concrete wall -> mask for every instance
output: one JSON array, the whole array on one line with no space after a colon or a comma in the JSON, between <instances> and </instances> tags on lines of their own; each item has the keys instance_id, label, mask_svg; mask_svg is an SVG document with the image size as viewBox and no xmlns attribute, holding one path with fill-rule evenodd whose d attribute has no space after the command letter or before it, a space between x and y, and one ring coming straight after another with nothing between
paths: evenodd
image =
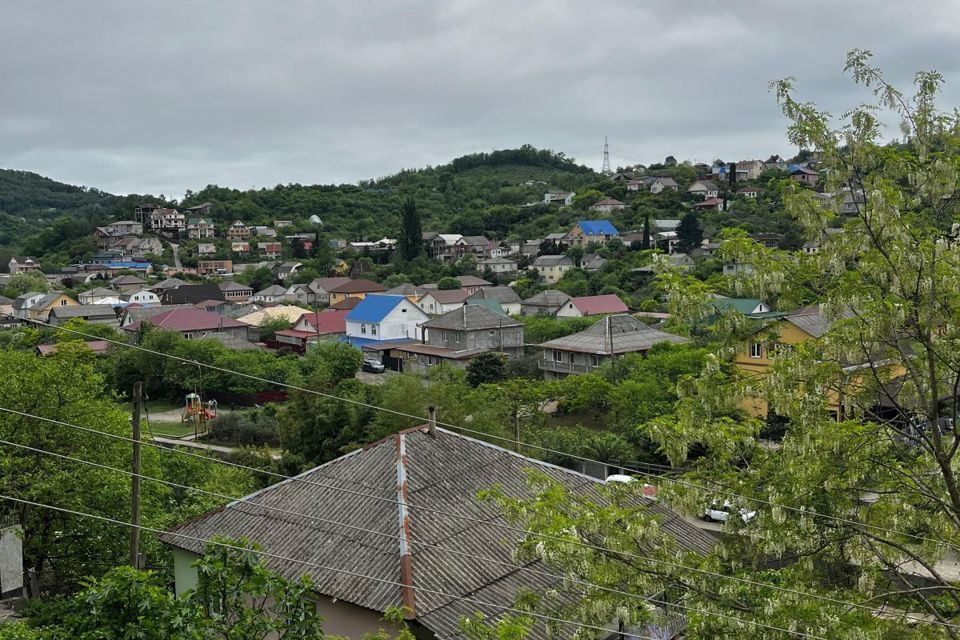
<instances>
[{"instance_id":1,"label":"concrete wall","mask_svg":"<svg viewBox=\"0 0 960 640\"><path fill-rule=\"evenodd\" d=\"M0 530L0 596L17 592L23 587L22 529L18 526L10 526Z\"/></svg>"}]
</instances>

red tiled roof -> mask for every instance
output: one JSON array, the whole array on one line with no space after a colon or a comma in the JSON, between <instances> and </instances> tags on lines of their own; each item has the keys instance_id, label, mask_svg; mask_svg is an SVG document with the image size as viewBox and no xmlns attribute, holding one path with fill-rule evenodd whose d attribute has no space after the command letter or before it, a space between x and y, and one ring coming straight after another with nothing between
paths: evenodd
<instances>
[{"instance_id":1,"label":"red tiled roof","mask_svg":"<svg viewBox=\"0 0 960 640\"><path fill-rule=\"evenodd\" d=\"M694 205L694 207L706 207L715 206L719 204L722 204L723 200L719 198L710 198Z\"/></svg>"},{"instance_id":2,"label":"red tiled roof","mask_svg":"<svg viewBox=\"0 0 960 640\"><path fill-rule=\"evenodd\" d=\"M335 287L329 290L329 293L358 293L381 292L386 291L386 287L372 281L365 279L355 279Z\"/></svg>"},{"instance_id":3,"label":"red tiled roof","mask_svg":"<svg viewBox=\"0 0 960 640\"><path fill-rule=\"evenodd\" d=\"M625 303L615 294L607 294L591 296L575 297L570 300L584 315L595 315L617 313L627 313L628 309Z\"/></svg>"},{"instance_id":4,"label":"red tiled roof","mask_svg":"<svg viewBox=\"0 0 960 640\"><path fill-rule=\"evenodd\" d=\"M325 311L313 313L307 313L302 316L298 322L307 322L313 329L311 335L321 334L344 333L346 329L345 324L347 315L350 310L325 310Z\"/></svg>"},{"instance_id":5,"label":"red tiled roof","mask_svg":"<svg viewBox=\"0 0 960 640\"><path fill-rule=\"evenodd\" d=\"M211 312L192 308L177 308L151 317L146 321L151 325L160 329L184 332L189 331L217 330L231 328L247 327L247 325L234 319ZM137 322L123 328L128 331L134 332L139 330L141 322Z\"/></svg>"}]
</instances>

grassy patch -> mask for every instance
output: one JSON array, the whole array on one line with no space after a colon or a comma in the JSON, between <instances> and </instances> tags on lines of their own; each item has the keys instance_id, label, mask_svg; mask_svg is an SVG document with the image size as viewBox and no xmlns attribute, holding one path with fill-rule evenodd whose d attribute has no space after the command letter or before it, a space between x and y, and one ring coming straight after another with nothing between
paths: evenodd
<instances>
[{"instance_id":1,"label":"grassy patch","mask_svg":"<svg viewBox=\"0 0 960 640\"><path fill-rule=\"evenodd\" d=\"M162 436L167 437L180 438L194 433L194 425L191 423L169 422L158 422L149 424L149 432L156 436Z\"/></svg>"}]
</instances>

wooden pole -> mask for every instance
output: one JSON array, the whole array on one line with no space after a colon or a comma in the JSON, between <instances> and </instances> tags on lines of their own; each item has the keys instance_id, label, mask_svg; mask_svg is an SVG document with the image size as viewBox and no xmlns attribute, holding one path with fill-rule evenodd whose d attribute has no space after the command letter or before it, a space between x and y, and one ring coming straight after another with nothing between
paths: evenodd
<instances>
[{"instance_id":1,"label":"wooden pole","mask_svg":"<svg viewBox=\"0 0 960 640\"><path fill-rule=\"evenodd\" d=\"M140 421L142 401L142 381L134 383L133 398L132 437L133 441L131 489L131 497L132 501L131 510L130 557L130 564L135 568L139 568L140 518L141 514L140 503L141 438Z\"/></svg>"}]
</instances>

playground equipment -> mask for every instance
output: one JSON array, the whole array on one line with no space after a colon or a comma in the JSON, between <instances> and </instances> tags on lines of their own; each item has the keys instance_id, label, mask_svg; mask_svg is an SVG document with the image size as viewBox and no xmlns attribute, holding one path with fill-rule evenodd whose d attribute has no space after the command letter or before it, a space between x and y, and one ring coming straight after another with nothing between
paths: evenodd
<instances>
[{"instance_id":1,"label":"playground equipment","mask_svg":"<svg viewBox=\"0 0 960 640\"><path fill-rule=\"evenodd\" d=\"M193 422L198 425L202 425L209 421L217 417L217 400L211 400L202 403L200 395L196 393L189 393L185 399L185 405L181 413L181 422Z\"/></svg>"}]
</instances>

